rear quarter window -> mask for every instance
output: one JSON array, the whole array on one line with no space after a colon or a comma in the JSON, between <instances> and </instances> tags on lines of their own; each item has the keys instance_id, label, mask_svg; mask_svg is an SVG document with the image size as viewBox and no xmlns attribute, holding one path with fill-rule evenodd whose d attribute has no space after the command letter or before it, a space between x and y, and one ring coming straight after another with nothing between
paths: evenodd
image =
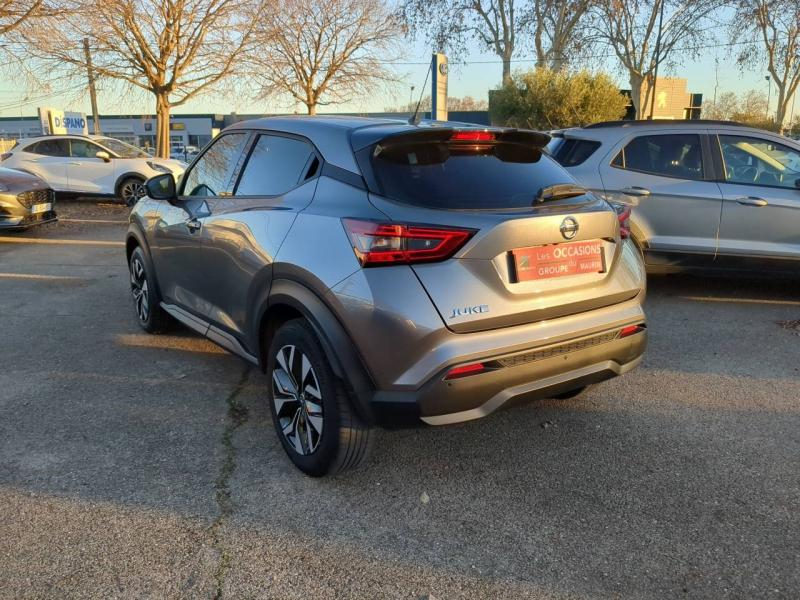
<instances>
[{"instance_id":1,"label":"rear quarter window","mask_svg":"<svg viewBox=\"0 0 800 600\"><path fill-rule=\"evenodd\" d=\"M571 138L567 138L557 147L553 153L554 158L564 167L573 167L583 164L601 145L600 141Z\"/></svg>"},{"instance_id":2,"label":"rear quarter window","mask_svg":"<svg viewBox=\"0 0 800 600\"><path fill-rule=\"evenodd\" d=\"M406 204L442 209L511 209L531 207L541 188L562 183L575 183L575 179L541 149L523 144L502 142L481 145L434 141L401 143L375 149L371 165L381 194L389 198Z\"/></svg>"}]
</instances>

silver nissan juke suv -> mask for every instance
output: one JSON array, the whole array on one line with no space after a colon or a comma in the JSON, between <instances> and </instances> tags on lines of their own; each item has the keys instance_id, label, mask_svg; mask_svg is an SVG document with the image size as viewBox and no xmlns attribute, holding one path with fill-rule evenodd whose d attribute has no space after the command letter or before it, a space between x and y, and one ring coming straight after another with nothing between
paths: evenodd
<instances>
[{"instance_id":1,"label":"silver nissan juke suv","mask_svg":"<svg viewBox=\"0 0 800 600\"><path fill-rule=\"evenodd\" d=\"M268 375L265 391L278 437L291 461L306 474L323 477L363 463L376 426L446 425L482 417L522 399L573 397L592 384L627 372L638 364L646 345L644 269L621 216L605 202L580 187L570 175L542 150L550 138L540 132L445 123L424 123L344 117L288 117L241 122L223 131L194 161L177 183L169 173L148 180L148 193L132 210L126 245L135 313L142 328L155 334L173 318L261 368Z\"/></svg>"}]
</instances>

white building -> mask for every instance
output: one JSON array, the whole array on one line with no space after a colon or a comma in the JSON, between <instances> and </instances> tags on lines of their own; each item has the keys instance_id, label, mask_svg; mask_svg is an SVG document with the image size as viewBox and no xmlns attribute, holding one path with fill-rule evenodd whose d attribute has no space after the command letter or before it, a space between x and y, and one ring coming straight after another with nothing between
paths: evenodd
<instances>
[{"instance_id":1,"label":"white building","mask_svg":"<svg viewBox=\"0 0 800 600\"><path fill-rule=\"evenodd\" d=\"M206 114L195 114L185 115L175 114L170 117L171 143L203 147L224 127L225 121L222 115ZM100 115L100 122L102 133L140 147L155 146L156 115ZM0 117L0 139L17 139L42 135L42 130L38 117ZM88 115L88 128L90 133L94 131L93 119Z\"/></svg>"}]
</instances>

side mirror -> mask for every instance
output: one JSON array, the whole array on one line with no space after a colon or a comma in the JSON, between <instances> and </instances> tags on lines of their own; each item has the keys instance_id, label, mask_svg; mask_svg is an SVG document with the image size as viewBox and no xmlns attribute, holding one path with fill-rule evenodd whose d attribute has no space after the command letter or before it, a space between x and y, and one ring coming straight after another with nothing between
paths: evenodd
<instances>
[{"instance_id":1,"label":"side mirror","mask_svg":"<svg viewBox=\"0 0 800 600\"><path fill-rule=\"evenodd\" d=\"M111 161L111 157L109 153L105 151L99 151L95 154L96 158L101 159L105 162L107 163Z\"/></svg>"},{"instance_id":2,"label":"side mirror","mask_svg":"<svg viewBox=\"0 0 800 600\"><path fill-rule=\"evenodd\" d=\"M169 173L158 175L151 178L146 181L145 186L147 190L147 194L151 199L170 201L177 199L176 184L173 174Z\"/></svg>"}]
</instances>

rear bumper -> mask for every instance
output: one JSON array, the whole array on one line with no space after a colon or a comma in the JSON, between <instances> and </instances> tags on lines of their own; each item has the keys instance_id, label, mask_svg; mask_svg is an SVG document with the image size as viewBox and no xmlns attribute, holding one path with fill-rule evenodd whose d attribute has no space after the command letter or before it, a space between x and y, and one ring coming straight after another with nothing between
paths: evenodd
<instances>
[{"instance_id":1,"label":"rear bumper","mask_svg":"<svg viewBox=\"0 0 800 600\"><path fill-rule=\"evenodd\" d=\"M644 324L644 314L607 329L573 337L553 343L543 343L513 352L470 358L469 362L479 361L493 364L493 370L449 381L444 379L452 364L442 368L421 387L412 391L376 391L372 405L377 423L385 427L402 427L421 422L431 425L446 425L480 418L520 401L552 397L588 384L600 382L626 373L638 365L647 345L647 329L623 338L619 337L621 327L632 324Z\"/></svg>"}]
</instances>

